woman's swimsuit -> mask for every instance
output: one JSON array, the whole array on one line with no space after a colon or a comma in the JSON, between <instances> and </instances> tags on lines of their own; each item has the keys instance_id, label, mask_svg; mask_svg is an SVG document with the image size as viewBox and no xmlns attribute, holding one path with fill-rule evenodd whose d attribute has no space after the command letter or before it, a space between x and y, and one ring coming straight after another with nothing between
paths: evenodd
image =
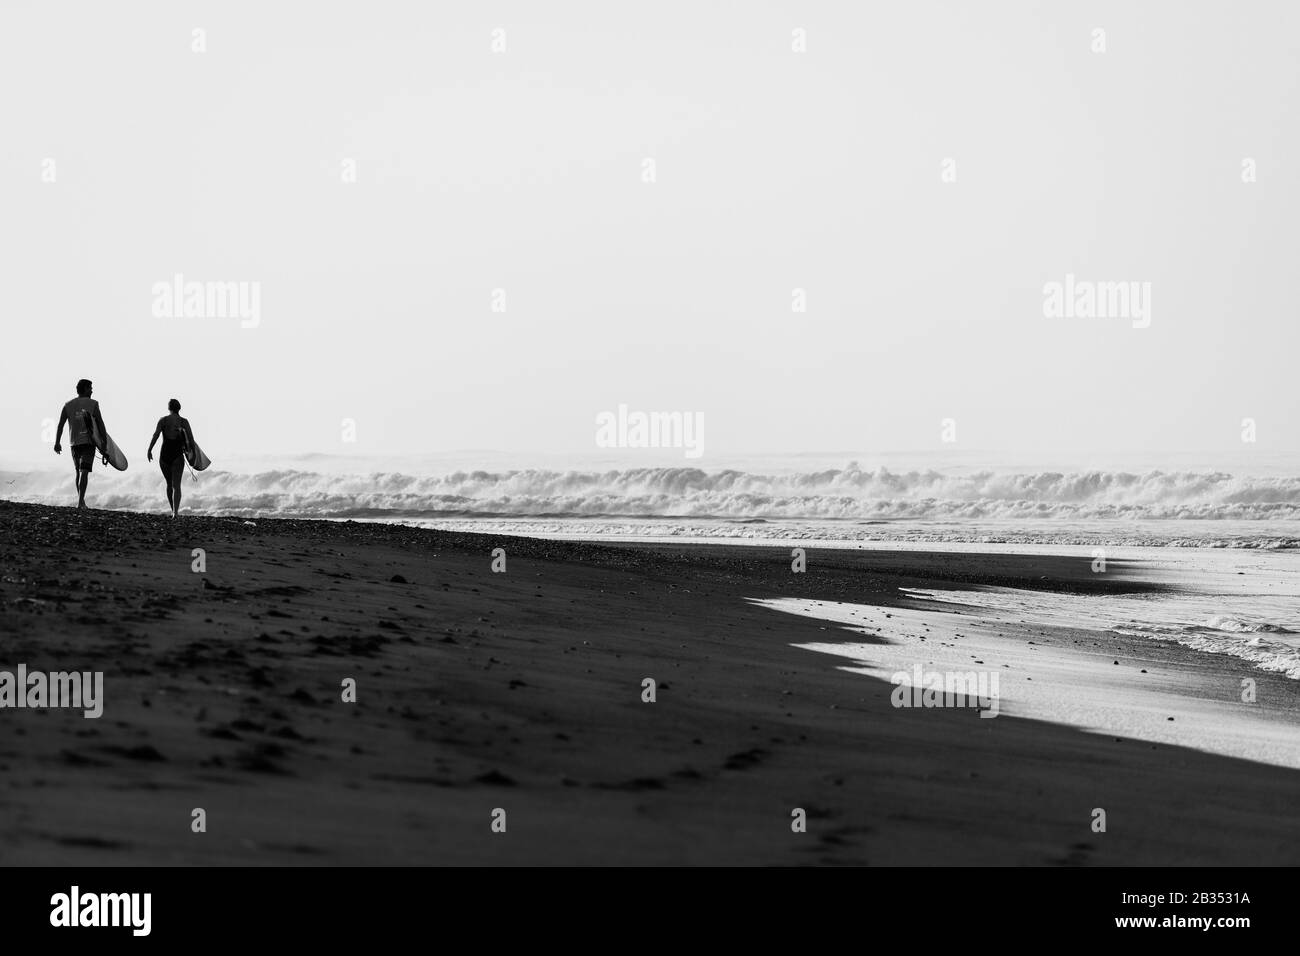
<instances>
[{"instance_id":1,"label":"woman's swimsuit","mask_svg":"<svg viewBox=\"0 0 1300 956\"><path fill-rule=\"evenodd\" d=\"M182 458L186 444L185 434L182 428L175 428L176 438L167 437L167 431L172 430L163 426L163 437L159 461L163 473L169 473L178 459Z\"/></svg>"},{"instance_id":2,"label":"woman's swimsuit","mask_svg":"<svg viewBox=\"0 0 1300 956\"><path fill-rule=\"evenodd\" d=\"M174 463L183 456L185 444L183 439L169 439L163 438L159 460L161 468L165 471L170 471Z\"/></svg>"}]
</instances>

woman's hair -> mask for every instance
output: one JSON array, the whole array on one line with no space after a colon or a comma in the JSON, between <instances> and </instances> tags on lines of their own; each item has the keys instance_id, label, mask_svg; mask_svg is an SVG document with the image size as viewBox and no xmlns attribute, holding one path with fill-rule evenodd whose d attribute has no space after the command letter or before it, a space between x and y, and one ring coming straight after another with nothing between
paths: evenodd
<instances>
[{"instance_id":1,"label":"woman's hair","mask_svg":"<svg viewBox=\"0 0 1300 956\"><path fill-rule=\"evenodd\" d=\"M181 405L179 401L174 398L169 400L168 407L170 412L177 413L181 410Z\"/></svg>"}]
</instances>

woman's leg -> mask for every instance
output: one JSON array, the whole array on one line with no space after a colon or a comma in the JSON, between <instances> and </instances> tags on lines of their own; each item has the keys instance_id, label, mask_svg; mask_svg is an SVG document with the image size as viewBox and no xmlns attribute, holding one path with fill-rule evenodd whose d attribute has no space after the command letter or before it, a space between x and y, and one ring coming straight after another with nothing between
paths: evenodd
<instances>
[{"instance_id":1,"label":"woman's leg","mask_svg":"<svg viewBox=\"0 0 1300 956\"><path fill-rule=\"evenodd\" d=\"M172 502L173 500L173 481L170 466L172 463L160 460L160 469L164 476L166 483L166 493L169 509L173 508Z\"/></svg>"},{"instance_id":2,"label":"woman's leg","mask_svg":"<svg viewBox=\"0 0 1300 956\"><path fill-rule=\"evenodd\" d=\"M181 504L183 475L185 462L183 456L178 456L172 464L172 474L169 484L171 488L172 498L173 514L178 516Z\"/></svg>"}]
</instances>

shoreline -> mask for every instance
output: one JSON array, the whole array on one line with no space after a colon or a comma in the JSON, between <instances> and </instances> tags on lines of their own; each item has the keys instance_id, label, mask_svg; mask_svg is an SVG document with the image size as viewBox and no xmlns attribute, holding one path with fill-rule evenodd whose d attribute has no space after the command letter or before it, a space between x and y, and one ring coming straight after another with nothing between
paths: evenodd
<instances>
[{"instance_id":1,"label":"shoreline","mask_svg":"<svg viewBox=\"0 0 1300 956\"><path fill-rule=\"evenodd\" d=\"M1097 734L1009 713L987 721L968 709L894 709L888 680L843 670L841 661L798 645L863 642L864 635L750 603L776 597L897 609L908 604L897 588L1009 586L1077 594L1158 591L1131 565L1099 582L1080 557L881 550L810 550L807 573L791 575L789 550L765 545L616 545L443 532L366 522L156 516L0 503L0 573L6 666L104 670L106 710L98 722L55 712L0 710L13 731L0 754L10 784L2 799L12 825L0 843L0 864L812 864L1246 865L1295 863L1300 847L1286 825L1300 792L1300 771L1172 745ZM1102 655L1147 668L1171 695L1190 702L1251 676L1278 720L1293 719L1296 682L1170 642L1105 634ZM1102 637L1088 630L1049 627L1044 635L1006 634L1005 648L1045 655ZM190 832L192 808L206 809L208 832ZM807 833L790 832L791 809L807 811ZM357 703L340 701L342 678L357 680ZM1091 831L1094 807L1107 809L1108 832ZM641 702L643 678L659 682L656 702ZM508 811L507 833L490 831L495 808ZM506 549L507 573L491 572L494 547ZM193 548L205 549L206 573L192 572Z\"/></svg>"}]
</instances>

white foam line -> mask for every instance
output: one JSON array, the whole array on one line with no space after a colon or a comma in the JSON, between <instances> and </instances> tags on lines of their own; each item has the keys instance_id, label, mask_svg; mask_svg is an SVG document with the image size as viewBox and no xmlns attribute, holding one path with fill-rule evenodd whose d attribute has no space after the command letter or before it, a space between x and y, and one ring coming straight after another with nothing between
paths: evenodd
<instances>
[{"instance_id":1,"label":"white foam line","mask_svg":"<svg viewBox=\"0 0 1300 956\"><path fill-rule=\"evenodd\" d=\"M1300 769L1300 749L1294 745L1300 721L1294 712L1239 702L1238 684L1226 681L1220 696L1189 688L1188 675L1173 665L1121 660L1119 667L1101 652L1030 643L1006 635L1012 622L986 619L950 604L947 610L881 607L788 598L750 600L772 610L819 619L885 642L823 642L791 645L848 660L840 669L885 680L920 665L925 671L995 670L999 676L1000 715L1044 720L1099 734L1191 748L1223 755ZM879 693L890 694L895 688L885 683ZM925 719L925 710L917 710L914 719Z\"/></svg>"}]
</instances>

